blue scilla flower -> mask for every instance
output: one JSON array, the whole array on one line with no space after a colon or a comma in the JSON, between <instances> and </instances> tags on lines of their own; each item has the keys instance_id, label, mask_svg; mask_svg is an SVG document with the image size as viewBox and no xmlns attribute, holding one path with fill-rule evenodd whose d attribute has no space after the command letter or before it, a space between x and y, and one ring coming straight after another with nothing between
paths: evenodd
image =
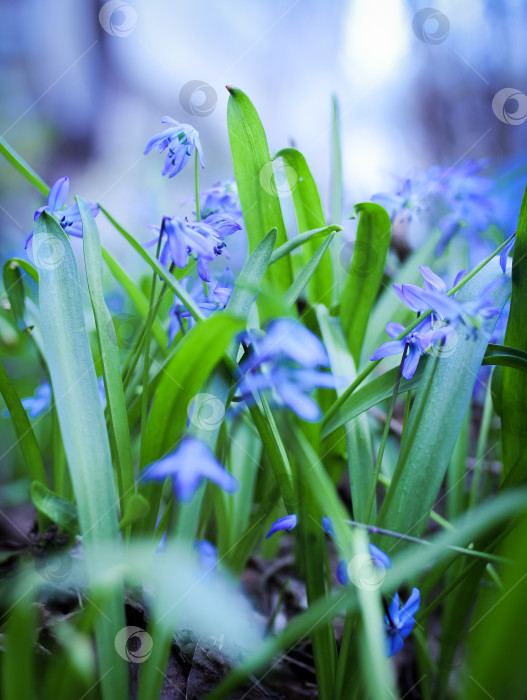
<instances>
[{"instance_id":1,"label":"blue scilla flower","mask_svg":"<svg viewBox=\"0 0 527 700\"><path fill-rule=\"evenodd\" d=\"M200 193L200 207L203 216L218 213L222 213L227 214L234 218L241 218L242 214L237 185L236 180L234 178L214 184L211 188L204 190Z\"/></svg>"},{"instance_id":2,"label":"blue scilla flower","mask_svg":"<svg viewBox=\"0 0 527 700\"><path fill-rule=\"evenodd\" d=\"M182 502L189 502L193 497L202 480L206 479L214 483L227 492L232 493L238 490L238 482L215 457L212 451L205 442L190 436L186 436L175 450L166 456L146 467L141 476L141 481L164 481L169 477L173 477L173 489L178 500Z\"/></svg>"},{"instance_id":3,"label":"blue scilla flower","mask_svg":"<svg viewBox=\"0 0 527 700\"><path fill-rule=\"evenodd\" d=\"M401 300L410 310L421 313L425 311L429 308L429 304L422 296L423 289L417 285L409 283L405 283L400 285L394 283L392 287ZM418 266L423 280L424 290L447 296L447 286L445 282L427 266ZM466 273L466 269L457 274L453 286L456 286L461 279Z\"/></svg>"},{"instance_id":4,"label":"blue scilla flower","mask_svg":"<svg viewBox=\"0 0 527 700\"><path fill-rule=\"evenodd\" d=\"M147 144L144 153L145 155L155 148L158 148L159 152L163 152L168 149L162 172L162 176L167 175L170 179L180 172L185 166L193 152L196 148L202 168L204 167L204 159L198 131L189 125L179 123L167 115L161 119L162 124L163 123L172 125L169 128L151 138Z\"/></svg>"},{"instance_id":5,"label":"blue scilla flower","mask_svg":"<svg viewBox=\"0 0 527 700\"><path fill-rule=\"evenodd\" d=\"M206 294L202 280L198 277L184 277L180 282L182 287L194 301L207 318L215 311L224 309L227 305L234 287L234 277L230 268L226 267L210 294ZM170 321L168 334L170 347L176 335L182 327L182 319L187 318L189 330L195 323L193 316L179 298L175 294L174 303L169 312Z\"/></svg>"},{"instance_id":6,"label":"blue scilla flower","mask_svg":"<svg viewBox=\"0 0 527 700\"><path fill-rule=\"evenodd\" d=\"M415 616L419 608L420 602L420 591L414 587L406 603L401 607L398 593L395 594L384 620L384 626L386 634L386 639L385 656L390 657L396 654L403 648L404 644L403 640L410 634L415 624Z\"/></svg>"},{"instance_id":7,"label":"blue scilla flower","mask_svg":"<svg viewBox=\"0 0 527 700\"><path fill-rule=\"evenodd\" d=\"M302 419L313 422L320 418L320 409L316 401L309 395L316 387L325 388L336 388L337 380L332 374L315 369L319 366L328 366L329 362L326 351L320 339L295 320L288 318L283 318L272 321L264 337L257 337L255 332L245 334L245 338L252 343L253 352L239 367L240 376L239 387L243 401L250 402L257 391L269 392L273 403L290 408Z\"/></svg>"},{"instance_id":8,"label":"blue scilla flower","mask_svg":"<svg viewBox=\"0 0 527 700\"><path fill-rule=\"evenodd\" d=\"M240 225L226 215L213 215L202 221L191 222L182 217L165 217L161 235L165 242L159 259L166 267L171 259L176 267L185 268L191 254L197 259L198 273L202 280L209 282L211 278L208 263L221 253L226 244L224 238L241 229ZM157 238L146 245L153 245L157 241L162 230L156 227L150 227L158 233Z\"/></svg>"},{"instance_id":9,"label":"blue scilla flower","mask_svg":"<svg viewBox=\"0 0 527 700\"><path fill-rule=\"evenodd\" d=\"M402 324L394 322L387 323L386 328L387 333L393 340L385 342L375 351L369 360L374 361L390 356L400 354L407 348L407 354L403 364L402 375L405 379L411 379L416 371L420 357L427 352L427 349L440 339L445 343L454 331L452 327L446 326L434 328L428 316L423 322L416 327L402 339L396 339L405 329Z\"/></svg>"},{"instance_id":10,"label":"blue scilla flower","mask_svg":"<svg viewBox=\"0 0 527 700\"><path fill-rule=\"evenodd\" d=\"M401 181L399 186L394 194L378 193L372 197L372 201L384 207L392 220L402 217L410 221L414 215L420 213L423 209L427 208L433 186L431 184L437 175L438 169L436 165L428 171L415 171L412 176Z\"/></svg>"},{"instance_id":11,"label":"blue scilla flower","mask_svg":"<svg viewBox=\"0 0 527 700\"><path fill-rule=\"evenodd\" d=\"M267 534L265 539L268 539L274 534L279 531L286 531L290 532L296 527L298 522L298 518L296 514L290 514L280 518L274 522Z\"/></svg>"},{"instance_id":12,"label":"blue scilla flower","mask_svg":"<svg viewBox=\"0 0 527 700\"><path fill-rule=\"evenodd\" d=\"M34 215L34 221L36 221L44 210L53 215L67 234L77 237L82 237L82 223L80 213L77 204L70 205L69 207L65 207L69 192L70 181L68 177L64 177L57 180L52 186L49 191L47 204L37 209ZM99 209L98 205L93 203L87 203L93 215L97 216ZM27 248L33 236L34 232L32 230L26 239L25 246Z\"/></svg>"}]
</instances>

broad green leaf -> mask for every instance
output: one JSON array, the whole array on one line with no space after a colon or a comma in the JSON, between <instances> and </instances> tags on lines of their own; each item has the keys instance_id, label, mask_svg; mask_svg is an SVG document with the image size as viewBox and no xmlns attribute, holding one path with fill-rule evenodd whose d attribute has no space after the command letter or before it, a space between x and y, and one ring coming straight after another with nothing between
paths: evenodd
<instances>
[{"instance_id":1,"label":"broad green leaf","mask_svg":"<svg viewBox=\"0 0 527 700\"><path fill-rule=\"evenodd\" d=\"M229 346L235 334L243 328L243 321L224 312L215 314L210 318L195 325L180 342L176 351L167 365L155 392L148 420L147 433L147 457L148 463L155 461L175 447L181 437L187 421L190 404L213 369L218 363Z\"/></svg>"},{"instance_id":2,"label":"broad green leaf","mask_svg":"<svg viewBox=\"0 0 527 700\"><path fill-rule=\"evenodd\" d=\"M119 524L119 530L125 530L130 525L147 516L150 511L150 503L145 497L140 494L133 494L126 500L124 514Z\"/></svg>"},{"instance_id":3,"label":"broad green leaf","mask_svg":"<svg viewBox=\"0 0 527 700\"><path fill-rule=\"evenodd\" d=\"M78 532L78 518L77 509L75 505L55 492L50 490L41 481L33 481L30 490L30 497L36 509L62 528L71 532Z\"/></svg>"},{"instance_id":4,"label":"broad green leaf","mask_svg":"<svg viewBox=\"0 0 527 700\"><path fill-rule=\"evenodd\" d=\"M368 419L365 414L353 421L349 418L339 423L345 427L346 444L348 460L348 469L352 498L354 518L362 523L367 521L366 505L371 487L374 470L373 457ZM355 365L348 349L339 321L336 317L332 317L324 306L318 305L316 309L317 317L325 346L328 352L332 372L337 379L343 378L350 384L356 377ZM356 391L345 404L335 418L342 417L352 399L356 399L364 389ZM331 421L322 435L327 436L330 431ZM337 388L337 395L343 392Z\"/></svg>"},{"instance_id":5,"label":"broad green leaf","mask_svg":"<svg viewBox=\"0 0 527 700\"><path fill-rule=\"evenodd\" d=\"M279 194L265 133L257 112L248 97L240 90L234 87L227 87L230 93L227 112L229 135L234 169L245 226L251 253L271 228L277 228L277 243L280 247L287 239L280 205ZM289 258L282 258L269 269L265 277L279 290L285 291L292 283L292 272Z\"/></svg>"},{"instance_id":6,"label":"broad green leaf","mask_svg":"<svg viewBox=\"0 0 527 700\"><path fill-rule=\"evenodd\" d=\"M340 316L342 327L356 365L360 362L361 351L371 311L381 286L391 235L391 224L389 216L380 205L373 203L363 203L355 205L355 210L360 217L352 257L340 301Z\"/></svg>"},{"instance_id":7,"label":"broad green leaf","mask_svg":"<svg viewBox=\"0 0 527 700\"><path fill-rule=\"evenodd\" d=\"M304 156L297 150L293 148L286 148L279 151L274 158L283 158L285 174L290 188L296 215L299 235L313 229L320 229L326 226L326 222L317 188ZM329 255L323 257L308 283L308 298L311 303L324 303L328 308L331 303L332 281L333 277L331 259ZM312 257L316 254L318 246L317 241L310 239L304 244L302 253L304 266L308 265ZM335 221L333 223L339 225L341 221ZM297 240L298 236L289 242ZM340 230L339 227L332 230Z\"/></svg>"},{"instance_id":8,"label":"broad green leaf","mask_svg":"<svg viewBox=\"0 0 527 700\"><path fill-rule=\"evenodd\" d=\"M504 366L501 373L502 387L501 412L502 430L501 429L503 464L502 478L505 479L511 470L515 468L516 478L521 475L522 479L527 480L527 451L525 447L527 432L527 374L515 368ZM512 287L511 304L505 337L505 345L524 352L527 350L527 189L525 189L516 235L512 264Z\"/></svg>"},{"instance_id":9,"label":"broad green leaf","mask_svg":"<svg viewBox=\"0 0 527 700\"><path fill-rule=\"evenodd\" d=\"M111 315L106 306L104 297L102 275L103 261L98 229L91 211L82 198L76 197L82 221L83 231L83 247L87 281L94 316L102 366L110 424L113 435L117 460L121 502L126 511L126 502L135 492L131 443L121 374L119 350Z\"/></svg>"},{"instance_id":10,"label":"broad green leaf","mask_svg":"<svg viewBox=\"0 0 527 700\"><path fill-rule=\"evenodd\" d=\"M527 372L527 352L514 348L501 345L489 344L481 365L496 365L513 368Z\"/></svg>"},{"instance_id":11,"label":"broad green leaf","mask_svg":"<svg viewBox=\"0 0 527 700\"><path fill-rule=\"evenodd\" d=\"M307 264L300 272L290 287L284 295L283 300L286 307L291 307L296 301L308 283L310 279L323 259L325 253L332 241L336 233L332 233L328 235Z\"/></svg>"},{"instance_id":12,"label":"broad green leaf","mask_svg":"<svg viewBox=\"0 0 527 700\"><path fill-rule=\"evenodd\" d=\"M484 321L477 333L466 334L462 329L456 334L457 345L451 342L448 347L454 347L454 351L441 352L441 348L436 348L435 355L427 362L412 410L394 474L379 515L379 526L419 536L424 530L442 482L458 436L467 407L470 401L476 377L497 317ZM458 292L457 299L463 301L478 299L487 285L495 281L503 281L487 293L494 306L501 309L505 303L510 292L510 284L501 272L498 262L495 258Z\"/></svg>"},{"instance_id":13,"label":"broad green leaf","mask_svg":"<svg viewBox=\"0 0 527 700\"><path fill-rule=\"evenodd\" d=\"M47 484L47 479L40 449L28 417L19 397L12 383L3 366L0 363L0 392L3 397L10 415L24 459L26 463L29 477L33 481L37 480Z\"/></svg>"},{"instance_id":14,"label":"broad green leaf","mask_svg":"<svg viewBox=\"0 0 527 700\"><path fill-rule=\"evenodd\" d=\"M83 316L80 282L75 257L68 238L54 217L43 211L36 224L33 245L33 252L39 275L39 303L44 345L59 421L79 515L80 526L85 545L90 547L96 559L97 547L107 542L118 542L117 501L114 484L109 444L96 375ZM114 654L114 639L117 631L125 626L123 599L123 591L116 587L111 595L100 601L101 614L95 621L95 636L98 650L103 698L109 700L122 695L122 689L127 686L127 665ZM94 563L91 557L88 564L89 572Z\"/></svg>"},{"instance_id":15,"label":"broad green leaf","mask_svg":"<svg viewBox=\"0 0 527 700\"><path fill-rule=\"evenodd\" d=\"M322 428L322 437L326 437L338 428L384 400L389 399L393 394L399 368L393 368L368 383L351 394L339 409ZM401 379L398 391L398 395L405 393L419 386L427 359L422 358L414 375L410 380Z\"/></svg>"}]
</instances>

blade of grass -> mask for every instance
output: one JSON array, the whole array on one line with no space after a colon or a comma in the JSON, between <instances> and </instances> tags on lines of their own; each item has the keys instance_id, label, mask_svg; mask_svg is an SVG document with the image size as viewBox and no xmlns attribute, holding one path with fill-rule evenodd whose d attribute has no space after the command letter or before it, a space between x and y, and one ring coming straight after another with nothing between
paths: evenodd
<instances>
[{"instance_id":1,"label":"blade of grass","mask_svg":"<svg viewBox=\"0 0 527 700\"><path fill-rule=\"evenodd\" d=\"M296 301L306 286L322 260L326 251L332 242L333 238L336 234L333 232L327 236L308 263L301 271L284 295L283 299L285 307L291 307Z\"/></svg>"},{"instance_id":2,"label":"blade of grass","mask_svg":"<svg viewBox=\"0 0 527 700\"><path fill-rule=\"evenodd\" d=\"M102 277L103 261L98 229L90 209L81 197L75 197L81 216L83 231L83 246L86 274L99 345L106 395L110 428L113 434L118 466L117 473L120 490L121 512L125 512L127 502L135 493L135 487L131 444L120 365L119 351L111 315L107 308L104 297Z\"/></svg>"}]
</instances>

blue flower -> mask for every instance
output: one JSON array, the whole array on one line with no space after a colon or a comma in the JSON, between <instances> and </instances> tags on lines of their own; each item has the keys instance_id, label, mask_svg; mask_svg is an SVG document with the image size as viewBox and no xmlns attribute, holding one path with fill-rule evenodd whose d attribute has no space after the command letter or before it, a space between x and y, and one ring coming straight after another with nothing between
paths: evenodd
<instances>
[{"instance_id":1,"label":"blue flower","mask_svg":"<svg viewBox=\"0 0 527 700\"><path fill-rule=\"evenodd\" d=\"M266 539L268 539L275 533L281 530L291 532L297 525L298 519L296 514L290 514L280 518L274 522L266 536Z\"/></svg>"},{"instance_id":2,"label":"blue flower","mask_svg":"<svg viewBox=\"0 0 527 700\"><path fill-rule=\"evenodd\" d=\"M420 602L420 593L418 589L414 587L406 603L401 608L398 593L396 593L388 609L388 612L384 619L384 623L386 635L386 644L385 653L386 657L390 657L396 654L403 648L404 644L403 640L409 635L415 625L415 621L414 617L419 608Z\"/></svg>"},{"instance_id":3,"label":"blue flower","mask_svg":"<svg viewBox=\"0 0 527 700\"><path fill-rule=\"evenodd\" d=\"M56 181L49 190L47 205L41 207L36 210L34 216L34 221L37 221L41 213L45 211L53 215L67 234L77 237L82 237L82 223L80 213L77 204L71 205L65 208L70 186L69 177L63 177ZM97 204L91 203L87 203L94 217L99 213L99 208ZM33 236L34 232L32 230L26 239L25 246L27 248Z\"/></svg>"},{"instance_id":4,"label":"blue flower","mask_svg":"<svg viewBox=\"0 0 527 700\"><path fill-rule=\"evenodd\" d=\"M336 539L336 534L334 530L333 522L332 522L331 518L330 518L326 516L322 517L322 525L324 532L330 535L334 538Z\"/></svg>"},{"instance_id":5,"label":"blue flower","mask_svg":"<svg viewBox=\"0 0 527 700\"><path fill-rule=\"evenodd\" d=\"M372 197L372 201L384 207L392 220L401 217L411 220L414 214L419 214L426 206L431 189L430 182L437 173L437 168L434 168L427 172L421 171L416 171L412 176L401 181L401 185L393 195L384 193L380 193L376 194Z\"/></svg>"},{"instance_id":6,"label":"blue flower","mask_svg":"<svg viewBox=\"0 0 527 700\"><path fill-rule=\"evenodd\" d=\"M383 344L375 351L369 360L374 361L393 355L403 353L407 346L407 354L403 364L402 375L405 379L411 379L416 371L420 357L426 353L427 349L439 340L446 342L453 331L452 327L446 326L434 329L428 316L424 321L417 326L402 339L395 340L405 329L403 325L395 322L389 322L386 326L386 330L389 336L394 339Z\"/></svg>"},{"instance_id":7,"label":"blue flower","mask_svg":"<svg viewBox=\"0 0 527 700\"><path fill-rule=\"evenodd\" d=\"M160 153L168 148L162 172L162 176L167 175L170 179L180 172L185 166L193 152L196 148L202 168L204 167L204 159L200 141L199 134L196 129L187 124L181 124L168 116L161 118L161 123L167 123L173 125L164 131L156 135L150 139L145 149L144 154L148 154L151 150L157 147Z\"/></svg>"},{"instance_id":8,"label":"blue flower","mask_svg":"<svg viewBox=\"0 0 527 700\"><path fill-rule=\"evenodd\" d=\"M190 254L194 256L197 260L198 273L202 280L210 282L210 273L207 263L222 253L225 244L224 238L243 228L227 215L212 215L202 221L190 222L184 217L165 217L162 229L165 241L160 257L160 262L166 266L170 259L178 268L184 268L188 263ZM150 227L158 233L157 238L146 245L152 245L158 241L161 229L156 227Z\"/></svg>"},{"instance_id":9,"label":"blue flower","mask_svg":"<svg viewBox=\"0 0 527 700\"><path fill-rule=\"evenodd\" d=\"M230 494L238 490L238 482L223 466L216 458L207 444L200 440L186 435L175 450L163 458L149 465L141 474L141 481L163 481L169 477L173 477L173 486L177 499L182 502L189 502L203 479L211 481Z\"/></svg>"},{"instance_id":10,"label":"blue flower","mask_svg":"<svg viewBox=\"0 0 527 700\"><path fill-rule=\"evenodd\" d=\"M180 282L182 287L194 301L207 318L215 311L224 309L227 305L234 287L234 277L230 268L226 267L216 284L211 294L206 295L203 284L199 278L184 277ZM169 312L170 321L168 334L169 338L168 348L171 345L176 335L182 327L182 319L187 317L189 330L196 323L191 313L179 298L175 294L174 303Z\"/></svg>"},{"instance_id":11,"label":"blue flower","mask_svg":"<svg viewBox=\"0 0 527 700\"><path fill-rule=\"evenodd\" d=\"M405 283L401 285L393 284L393 289L402 301L410 310L421 313L425 311L429 308L430 304L423 296L423 290L447 297L447 286L444 281L427 266L418 266L423 280L424 289L414 284L409 283ZM466 273L466 269L455 275L454 288ZM431 322L435 322L434 317Z\"/></svg>"},{"instance_id":12,"label":"blue flower","mask_svg":"<svg viewBox=\"0 0 527 700\"><path fill-rule=\"evenodd\" d=\"M236 180L234 178L214 184L211 188L204 190L200 193L200 207L202 215L205 217L212 214L221 213L227 214L234 218L241 218L242 214L241 207L239 200Z\"/></svg>"},{"instance_id":13,"label":"blue flower","mask_svg":"<svg viewBox=\"0 0 527 700\"><path fill-rule=\"evenodd\" d=\"M254 401L254 394L259 391L269 391L273 403L288 407L304 420L312 422L319 420L321 412L318 403L308 395L317 387L324 388L336 388L337 380L332 374L315 369L318 365L327 366L329 362L326 351L320 339L299 323L290 318L274 319L264 337L257 337L255 331L245 334L245 339L252 343L253 352L239 367L240 376L239 389L241 393L240 399L249 402Z\"/></svg>"}]
</instances>

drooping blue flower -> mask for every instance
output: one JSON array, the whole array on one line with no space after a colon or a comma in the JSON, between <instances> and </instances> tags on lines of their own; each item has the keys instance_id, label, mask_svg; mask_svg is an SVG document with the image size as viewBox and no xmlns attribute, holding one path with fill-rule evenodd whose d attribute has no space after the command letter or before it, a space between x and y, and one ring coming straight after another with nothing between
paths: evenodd
<instances>
[{"instance_id":1,"label":"drooping blue flower","mask_svg":"<svg viewBox=\"0 0 527 700\"><path fill-rule=\"evenodd\" d=\"M203 217L219 213L227 214L234 218L242 218L241 206L239 200L236 180L233 178L218 183L200 193L200 208Z\"/></svg>"},{"instance_id":2,"label":"drooping blue flower","mask_svg":"<svg viewBox=\"0 0 527 700\"><path fill-rule=\"evenodd\" d=\"M274 522L267 534L265 539L268 539L275 533L279 531L286 531L291 532L297 525L298 519L296 514L290 514L280 518Z\"/></svg>"},{"instance_id":3,"label":"drooping blue flower","mask_svg":"<svg viewBox=\"0 0 527 700\"><path fill-rule=\"evenodd\" d=\"M405 379L411 379L416 371L420 357L426 353L427 349L440 339L445 343L454 329L448 326L433 328L430 318L428 317L402 339L395 339L406 329L402 324L394 322L387 323L386 330L389 336L394 339L382 344L369 359L375 361L386 357L403 353L407 346L407 354L403 364L402 375Z\"/></svg>"},{"instance_id":4,"label":"drooping blue flower","mask_svg":"<svg viewBox=\"0 0 527 700\"><path fill-rule=\"evenodd\" d=\"M415 616L419 608L420 602L420 591L414 587L406 603L401 607L398 593L396 593L388 609L388 613L384 619L384 626L386 634L386 638L385 657L391 657L397 653L403 648L404 644L403 640L409 635L415 624Z\"/></svg>"},{"instance_id":5,"label":"drooping blue flower","mask_svg":"<svg viewBox=\"0 0 527 700\"><path fill-rule=\"evenodd\" d=\"M263 337L257 336L256 332L244 333L245 341L252 344L252 353L239 367L240 378L238 387L240 394L239 399L248 403L254 400L254 396L258 391L269 392L273 404L288 407L304 420L312 422L320 418L320 409L317 403L309 394L316 388L336 388L337 380L332 374L315 369L318 365L327 366L329 362L324 346L318 338L298 322L288 318L281 318L272 321Z\"/></svg>"},{"instance_id":6,"label":"drooping blue flower","mask_svg":"<svg viewBox=\"0 0 527 700\"><path fill-rule=\"evenodd\" d=\"M410 220L428 206L432 189L430 184L437 174L438 170L436 165L428 171L415 171L411 177L401 180L399 186L394 194L378 193L372 197L372 201L384 207L393 221L397 218L403 218Z\"/></svg>"},{"instance_id":7,"label":"drooping blue flower","mask_svg":"<svg viewBox=\"0 0 527 700\"><path fill-rule=\"evenodd\" d=\"M153 148L158 148L159 152L164 152L168 147L162 172L162 176L167 175L170 179L180 172L185 166L193 152L196 148L202 168L204 167L204 159L198 131L189 125L179 123L170 117L166 116L161 119L162 123L173 125L162 132L157 134L149 140L145 149L144 154L148 154Z\"/></svg>"},{"instance_id":8,"label":"drooping blue flower","mask_svg":"<svg viewBox=\"0 0 527 700\"><path fill-rule=\"evenodd\" d=\"M182 217L166 217L163 222L162 233L163 246L159 261L167 267L170 259L178 268L184 268L188 263L190 254L194 256L197 260L198 273L202 280L210 282L210 274L208 263L221 254L226 245L223 237L231 235L243 228L227 215L212 215L205 220L192 222ZM146 245L152 245L157 242L161 233L161 229L157 227L150 227L157 232L157 237Z\"/></svg>"},{"instance_id":9,"label":"drooping blue flower","mask_svg":"<svg viewBox=\"0 0 527 700\"><path fill-rule=\"evenodd\" d=\"M166 456L146 467L141 476L141 481L163 481L169 477L173 477L173 486L176 497L182 502L189 502L193 497L196 490L204 479L211 481L227 492L232 493L238 489L238 482L224 467L216 458L206 443L194 437L186 436L175 450Z\"/></svg>"},{"instance_id":10,"label":"drooping blue flower","mask_svg":"<svg viewBox=\"0 0 527 700\"><path fill-rule=\"evenodd\" d=\"M34 215L35 223L43 211L45 211L54 216L67 234L77 237L82 237L82 223L80 213L77 204L70 205L69 207L65 207L69 192L69 177L63 177L56 181L52 186L49 191L47 204L37 209ZM94 217L98 215L99 211L98 205L93 203L87 203ZM25 246L27 248L34 234L32 230L26 239Z\"/></svg>"},{"instance_id":11,"label":"drooping blue flower","mask_svg":"<svg viewBox=\"0 0 527 700\"><path fill-rule=\"evenodd\" d=\"M501 268L504 274L506 272L507 260L510 251L514 248L515 240L515 235L503 249L500 254L499 260Z\"/></svg>"},{"instance_id":12,"label":"drooping blue flower","mask_svg":"<svg viewBox=\"0 0 527 700\"><path fill-rule=\"evenodd\" d=\"M427 310L430 305L423 296L423 291L428 291L443 296L447 296L447 286L445 282L427 266L418 266L423 280L424 289L412 283L404 283L400 285L394 283L392 287L401 300L410 310L421 313ZM463 270L456 275L453 286L455 287L461 279L466 274L466 270ZM436 320L432 317L432 323Z\"/></svg>"},{"instance_id":13,"label":"drooping blue flower","mask_svg":"<svg viewBox=\"0 0 527 700\"><path fill-rule=\"evenodd\" d=\"M210 294L205 293L203 282L197 277L183 277L180 282L183 288L204 314L207 318L215 311L224 309L227 305L234 287L234 277L230 268L226 267ZM195 319L177 295L174 295L174 303L169 312L170 321L168 334L169 338L168 348L171 345L176 335L182 327L182 318L188 319L188 329L192 328L195 323Z\"/></svg>"}]
</instances>

